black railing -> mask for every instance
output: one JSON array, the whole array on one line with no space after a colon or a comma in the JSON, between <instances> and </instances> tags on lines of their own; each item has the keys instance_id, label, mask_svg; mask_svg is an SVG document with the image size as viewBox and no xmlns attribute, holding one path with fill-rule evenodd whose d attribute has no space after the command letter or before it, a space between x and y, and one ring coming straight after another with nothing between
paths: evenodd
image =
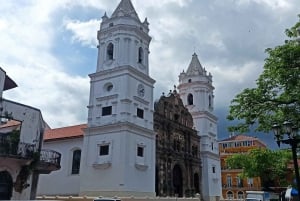
<instances>
[{"instance_id":1,"label":"black railing","mask_svg":"<svg viewBox=\"0 0 300 201\"><path fill-rule=\"evenodd\" d=\"M40 155L40 162L43 162L52 164L58 167L60 167L61 155L60 153L52 150L41 150Z\"/></svg>"},{"instance_id":2,"label":"black railing","mask_svg":"<svg viewBox=\"0 0 300 201\"><path fill-rule=\"evenodd\" d=\"M35 150L35 146L34 144L24 143L21 142L17 143L15 141L5 138L0 138L0 156L9 156L21 158L30 159L33 157L33 154Z\"/></svg>"}]
</instances>

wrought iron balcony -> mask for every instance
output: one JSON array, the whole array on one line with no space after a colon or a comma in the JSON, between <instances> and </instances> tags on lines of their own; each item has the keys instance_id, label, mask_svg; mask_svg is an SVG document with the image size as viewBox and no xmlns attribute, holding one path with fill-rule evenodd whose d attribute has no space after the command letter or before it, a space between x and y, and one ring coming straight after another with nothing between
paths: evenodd
<instances>
[{"instance_id":1,"label":"wrought iron balcony","mask_svg":"<svg viewBox=\"0 0 300 201\"><path fill-rule=\"evenodd\" d=\"M38 151L35 144L32 144L20 142L16 142L16 141L9 138L4 137L0 138L0 157L4 157L9 158L22 160L24 164L27 164L29 160L30 161L37 159L36 156L39 156L39 161L37 167L36 165L36 170L41 173L43 174L47 174L53 171L60 169L61 154L55 151L51 150L41 150L39 154L37 153Z\"/></svg>"},{"instance_id":2,"label":"wrought iron balcony","mask_svg":"<svg viewBox=\"0 0 300 201\"><path fill-rule=\"evenodd\" d=\"M35 149L35 145L33 144L26 143L20 142L18 143L14 141L7 138L0 138L0 157L9 157L22 159L26 159L30 160L34 157L33 156Z\"/></svg>"},{"instance_id":3,"label":"wrought iron balcony","mask_svg":"<svg viewBox=\"0 0 300 201\"><path fill-rule=\"evenodd\" d=\"M48 174L52 171L58 170L62 167L60 165L61 158L61 154L55 151L51 150L41 150L40 155L40 160L38 164L36 169L37 169L39 173L44 174Z\"/></svg>"}]
</instances>

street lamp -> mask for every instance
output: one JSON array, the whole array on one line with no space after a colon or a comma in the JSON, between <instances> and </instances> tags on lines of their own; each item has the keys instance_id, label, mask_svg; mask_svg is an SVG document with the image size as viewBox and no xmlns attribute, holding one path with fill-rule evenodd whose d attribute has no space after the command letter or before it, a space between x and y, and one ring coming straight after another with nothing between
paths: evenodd
<instances>
[{"instance_id":1,"label":"street lamp","mask_svg":"<svg viewBox=\"0 0 300 201\"><path fill-rule=\"evenodd\" d=\"M281 125L283 126L276 124L272 126L276 140L278 147L279 145L279 148L281 143L285 144L289 144L291 146L293 159L295 172L297 186L298 194L298 200L300 201L300 185L299 170L297 158L297 151L298 143L300 143L300 139L298 133L298 128L295 126L290 121L286 121ZM284 139L284 135L287 135L287 139Z\"/></svg>"}]
</instances>

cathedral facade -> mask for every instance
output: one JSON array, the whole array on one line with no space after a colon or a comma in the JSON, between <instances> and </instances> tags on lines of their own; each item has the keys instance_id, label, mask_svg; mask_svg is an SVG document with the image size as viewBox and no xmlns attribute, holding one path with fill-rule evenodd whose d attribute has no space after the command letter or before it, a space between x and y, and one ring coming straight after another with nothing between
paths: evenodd
<instances>
[{"instance_id":1,"label":"cathedral facade","mask_svg":"<svg viewBox=\"0 0 300 201\"><path fill-rule=\"evenodd\" d=\"M193 129L193 120L191 115L188 110L184 106L181 99L175 90L167 95L162 95L158 101L154 105L154 130L156 134L156 196L186 197L190 197L200 193L201 171L201 161L199 152L200 138L197 134L197 131Z\"/></svg>"},{"instance_id":2,"label":"cathedral facade","mask_svg":"<svg viewBox=\"0 0 300 201\"><path fill-rule=\"evenodd\" d=\"M217 134L217 119L213 114L213 92L212 77L201 65L195 53L186 72L182 72L179 77L179 85L170 94L161 96L159 101L154 103L153 91L155 80L149 76L149 47L151 39L149 35L149 24L147 20L140 20L130 0L122 0L110 17L104 14L98 34L98 56L96 72L90 75L90 95L88 107L88 122L84 125L58 129L54 132L48 131L45 138L45 147L60 151L63 159L62 169L49 176L41 177L38 191L39 195L51 195L128 196L195 196L198 192L205 201L220 200L221 188L220 162L218 157ZM52 183L57 186L63 184L50 192L46 186Z\"/></svg>"}]
</instances>

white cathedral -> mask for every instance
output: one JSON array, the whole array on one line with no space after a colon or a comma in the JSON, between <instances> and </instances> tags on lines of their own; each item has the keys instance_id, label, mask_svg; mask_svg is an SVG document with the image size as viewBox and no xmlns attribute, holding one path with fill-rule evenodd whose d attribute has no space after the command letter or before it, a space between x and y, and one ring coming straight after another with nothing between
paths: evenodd
<instances>
[{"instance_id":1,"label":"white cathedral","mask_svg":"<svg viewBox=\"0 0 300 201\"><path fill-rule=\"evenodd\" d=\"M146 19L141 22L130 0L122 0L110 17L104 14L97 36L98 40L98 58L96 72L90 75L90 96L88 106L88 123L61 128L51 129L45 133L43 147L58 151L62 154L61 169L48 175L40 175L38 190L38 195L56 195L127 196L155 196L155 163L156 135L153 129L153 92L155 80L149 76L149 47L151 39L149 35L149 24ZM221 199L221 174L217 140L217 118L213 113L214 100L212 78L201 65L196 54L193 55L187 70L179 75L178 92L184 104L192 115L195 129L200 137L201 174L201 196L206 201L212 201Z\"/></svg>"}]
</instances>

